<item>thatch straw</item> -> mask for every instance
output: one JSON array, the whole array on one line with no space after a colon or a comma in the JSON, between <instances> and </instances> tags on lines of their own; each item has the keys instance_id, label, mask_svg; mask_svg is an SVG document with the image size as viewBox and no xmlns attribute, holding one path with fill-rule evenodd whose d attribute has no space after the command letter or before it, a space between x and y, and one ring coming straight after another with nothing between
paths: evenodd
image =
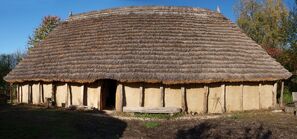
<instances>
[{"instance_id":1,"label":"thatch straw","mask_svg":"<svg viewBox=\"0 0 297 139\"><path fill-rule=\"evenodd\" d=\"M256 81L272 81L286 79L292 75L272 58L257 44L248 37L233 23L220 14L204 9L177 7L127 7L123 8L92 12L71 16L69 20L62 23L39 45L33 48L29 53L5 79L9 82L42 81L93 82L100 79L113 79L125 82L155 82L167 84L192 83L233 82Z\"/></svg>"}]
</instances>

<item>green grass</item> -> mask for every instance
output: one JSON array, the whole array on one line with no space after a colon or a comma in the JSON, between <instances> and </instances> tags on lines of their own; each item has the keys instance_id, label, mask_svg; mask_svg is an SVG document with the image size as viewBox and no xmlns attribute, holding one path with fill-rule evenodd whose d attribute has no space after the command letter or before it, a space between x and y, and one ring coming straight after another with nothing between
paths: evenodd
<instances>
[{"instance_id":1,"label":"green grass","mask_svg":"<svg viewBox=\"0 0 297 139\"><path fill-rule=\"evenodd\" d=\"M145 122L144 125L146 128L155 128L161 125L159 124L161 123L155 122Z\"/></svg>"},{"instance_id":2,"label":"green grass","mask_svg":"<svg viewBox=\"0 0 297 139\"><path fill-rule=\"evenodd\" d=\"M135 113L134 115L135 117L144 118L159 119L172 119L182 116L182 113L177 113L172 115L168 114L155 114L141 113Z\"/></svg>"}]
</instances>

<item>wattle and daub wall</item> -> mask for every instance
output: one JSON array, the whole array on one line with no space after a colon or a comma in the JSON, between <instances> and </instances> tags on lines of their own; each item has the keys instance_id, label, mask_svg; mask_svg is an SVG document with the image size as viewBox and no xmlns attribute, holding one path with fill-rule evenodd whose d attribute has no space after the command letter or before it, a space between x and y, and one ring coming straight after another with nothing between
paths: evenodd
<instances>
[{"instance_id":1,"label":"wattle and daub wall","mask_svg":"<svg viewBox=\"0 0 297 139\"><path fill-rule=\"evenodd\" d=\"M262 83L250 83L206 84L170 85L139 83L118 83L115 98L116 102L114 104L117 110L122 110L123 107L145 107L149 108L170 107L176 107L188 112L203 113L219 113L235 111L266 109L273 108L276 104L276 92L277 84L273 82L264 82ZM108 101L103 98L102 83L100 82L90 84L56 83L54 89L52 84L41 83L19 84L18 89L18 102L25 103L42 104L55 93L56 106L61 107L65 105L67 107L71 105L80 106L85 106L99 109L100 110L104 109L103 102Z\"/></svg>"}]
</instances>

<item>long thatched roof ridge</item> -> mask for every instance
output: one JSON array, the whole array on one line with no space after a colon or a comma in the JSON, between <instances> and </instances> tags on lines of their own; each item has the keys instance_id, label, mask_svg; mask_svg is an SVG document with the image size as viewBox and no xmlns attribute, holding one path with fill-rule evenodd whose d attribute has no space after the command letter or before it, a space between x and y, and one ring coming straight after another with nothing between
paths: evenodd
<instances>
[{"instance_id":1,"label":"long thatched roof ridge","mask_svg":"<svg viewBox=\"0 0 297 139\"><path fill-rule=\"evenodd\" d=\"M184 7L168 7L151 6L147 7L126 7L86 13L71 16L68 21L62 23L54 29L44 41L37 46L31 49L27 57L22 60L4 79L9 82L41 81L50 82L54 81L69 82L92 82L102 79L112 79L124 82L142 82L172 84L197 83L230 82L263 81L272 81L281 80L289 78L291 74L277 62L272 58L257 44L243 33L236 25L219 13L204 9Z\"/></svg>"}]
</instances>

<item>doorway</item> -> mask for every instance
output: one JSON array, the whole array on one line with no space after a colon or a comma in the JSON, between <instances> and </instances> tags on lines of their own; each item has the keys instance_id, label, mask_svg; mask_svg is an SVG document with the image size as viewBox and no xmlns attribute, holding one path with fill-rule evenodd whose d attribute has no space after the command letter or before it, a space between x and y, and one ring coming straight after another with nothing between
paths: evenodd
<instances>
[{"instance_id":1,"label":"doorway","mask_svg":"<svg viewBox=\"0 0 297 139\"><path fill-rule=\"evenodd\" d=\"M105 79L107 80L103 80L101 91L102 92L101 99L101 108L104 110L114 110L115 108L116 89L117 87L117 81L115 80Z\"/></svg>"}]
</instances>

